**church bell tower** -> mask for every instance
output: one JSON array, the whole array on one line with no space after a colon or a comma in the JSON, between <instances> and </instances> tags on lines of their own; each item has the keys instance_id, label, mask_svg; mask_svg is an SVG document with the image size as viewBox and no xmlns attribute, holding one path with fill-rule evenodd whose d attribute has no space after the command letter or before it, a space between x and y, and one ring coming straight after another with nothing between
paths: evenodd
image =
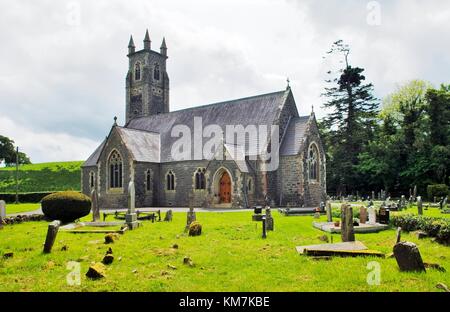
<instances>
[{"instance_id":1,"label":"church bell tower","mask_svg":"<svg viewBox=\"0 0 450 312\"><path fill-rule=\"evenodd\" d=\"M169 78L166 69L167 49L164 37L159 52L151 50L151 42L148 30L147 29L143 43L143 50L136 51L132 35L130 39L128 47L129 69L126 78L126 122L128 123L131 119L165 113L169 113Z\"/></svg>"}]
</instances>

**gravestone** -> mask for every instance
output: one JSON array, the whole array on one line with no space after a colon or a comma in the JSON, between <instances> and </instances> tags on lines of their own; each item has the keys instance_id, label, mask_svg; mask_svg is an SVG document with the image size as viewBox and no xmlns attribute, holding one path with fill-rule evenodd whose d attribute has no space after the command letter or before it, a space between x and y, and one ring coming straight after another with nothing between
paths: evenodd
<instances>
[{"instance_id":1,"label":"gravestone","mask_svg":"<svg viewBox=\"0 0 450 312\"><path fill-rule=\"evenodd\" d=\"M447 196L443 199L442 204L442 208L440 209L447 209L447 206L448 196Z\"/></svg>"},{"instance_id":2,"label":"gravestone","mask_svg":"<svg viewBox=\"0 0 450 312\"><path fill-rule=\"evenodd\" d=\"M166 222L171 222L173 217L173 213L172 210L168 210L166 213L164 220Z\"/></svg>"},{"instance_id":3,"label":"gravestone","mask_svg":"<svg viewBox=\"0 0 450 312\"><path fill-rule=\"evenodd\" d=\"M341 207L341 238L343 242L350 242L355 241L355 238L353 224L353 211L351 205L345 204L344 203Z\"/></svg>"},{"instance_id":4,"label":"gravestone","mask_svg":"<svg viewBox=\"0 0 450 312\"><path fill-rule=\"evenodd\" d=\"M333 222L332 215L331 201L329 200L327 200L326 205L327 221L328 222Z\"/></svg>"},{"instance_id":5,"label":"gravestone","mask_svg":"<svg viewBox=\"0 0 450 312\"><path fill-rule=\"evenodd\" d=\"M385 208L380 208L379 213L379 222L382 224L389 224L389 221L390 213L389 209Z\"/></svg>"},{"instance_id":6,"label":"gravestone","mask_svg":"<svg viewBox=\"0 0 450 312\"><path fill-rule=\"evenodd\" d=\"M376 192L372 191L372 195L371 200L375 200L375 193Z\"/></svg>"},{"instance_id":7,"label":"gravestone","mask_svg":"<svg viewBox=\"0 0 450 312\"><path fill-rule=\"evenodd\" d=\"M418 213L419 215L423 215L423 204L421 196L418 196L417 199L417 203Z\"/></svg>"},{"instance_id":8,"label":"gravestone","mask_svg":"<svg viewBox=\"0 0 450 312\"><path fill-rule=\"evenodd\" d=\"M274 222L273 217L271 213L271 208L269 207L267 207L265 211L265 218L266 230L269 231L273 231L274 229Z\"/></svg>"},{"instance_id":9,"label":"gravestone","mask_svg":"<svg viewBox=\"0 0 450 312\"><path fill-rule=\"evenodd\" d=\"M262 237L264 240L267 236L266 222L266 218L264 215L262 218Z\"/></svg>"},{"instance_id":10,"label":"gravestone","mask_svg":"<svg viewBox=\"0 0 450 312\"><path fill-rule=\"evenodd\" d=\"M412 196L413 196L413 200L415 201L417 197L417 185L415 185L414 188Z\"/></svg>"},{"instance_id":11,"label":"gravestone","mask_svg":"<svg viewBox=\"0 0 450 312\"><path fill-rule=\"evenodd\" d=\"M48 225L48 229L46 238L43 251L45 253L50 253L54 244L56 238L61 222L57 220L55 220Z\"/></svg>"},{"instance_id":12,"label":"gravestone","mask_svg":"<svg viewBox=\"0 0 450 312\"><path fill-rule=\"evenodd\" d=\"M0 200L0 218L5 219L6 217L6 202L4 200Z\"/></svg>"},{"instance_id":13,"label":"gravestone","mask_svg":"<svg viewBox=\"0 0 450 312\"><path fill-rule=\"evenodd\" d=\"M125 216L125 221L127 225L129 230L133 230L137 228L139 225L137 219L137 215L135 211L135 187L134 182L132 179L129 183L128 190L128 210L126 215Z\"/></svg>"},{"instance_id":14,"label":"gravestone","mask_svg":"<svg viewBox=\"0 0 450 312\"><path fill-rule=\"evenodd\" d=\"M91 193L91 209L93 216L93 222L96 222L100 221L100 211L98 203L98 198L96 189L94 188Z\"/></svg>"},{"instance_id":15,"label":"gravestone","mask_svg":"<svg viewBox=\"0 0 450 312\"><path fill-rule=\"evenodd\" d=\"M399 242L394 246L393 251L398 265L401 271L421 271L426 272L425 267L421 256L418 247L414 243L408 242Z\"/></svg>"},{"instance_id":16,"label":"gravestone","mask_svg":"<svg viewBox=\"0 0 450 312\"><path fill-rule=\"evenodd\" d=\"M369 224L373 225L376 224L376 208L375 210L374 206L370 206L368 209L368 215L369 219L368 224Z\"/></svg>"},{"instance_id":17,"label":"gravestone","mask_svg":"<svg viewBox=\"0 0 450 312\"><path fill-rule=\"evenodd\" d=\"M401 231L402 231L401 227L398 227L396 233L396 244L400 243L401 239Z\"/></svg>"},{"instance_id":18,"label":"gravestone","mask_svg":"<svg viewBox=\"0 0 450 312\"><path fill-rule=\"evenodd\" d=\"M193 207L190 207L188 212L187 213L187 220L185 229L186 233L188 231L190 226L192 222L196 221L196 214Z\"/></svg>"},{"instance_id":19,"label":"gravestone","mask_svg":"<svg viewBox=\"0 0 450 312\"><path fill-rule=\"evenodd\" d=\"M406 208L406 200L405 195L401 195L400 206L400 210L402 210Z\"/></svg>"},{"instance_id":20,"label":"gravestone","mask_svg":"<svg viewBox=\"0 0 450 312\"><path fill-rule=\"evenodd\" d=\"M365 224L367 222L368 218L368 212L366 207L362 206L360 208L360 222L361 224Z\"/></svg>"}]
</instances>

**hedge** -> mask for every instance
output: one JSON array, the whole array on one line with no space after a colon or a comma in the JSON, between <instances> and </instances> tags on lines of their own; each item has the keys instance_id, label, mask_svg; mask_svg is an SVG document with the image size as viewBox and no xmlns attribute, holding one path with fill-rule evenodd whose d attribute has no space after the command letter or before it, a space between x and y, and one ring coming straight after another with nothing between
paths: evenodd
<instances>
[{"instance_id":1,"label":"hedge","mask_svg":"<svg viewBox=\"0 0 450 312\"><path fill-rule=\"evenodd\" d=\"M402 230L409 232L419 230L426 232L428 236L436 238L438 242L442 243L447 245L450 244L450 220L445 218L438 218L432 217L420 216L409 214L391 215L390 221L393 226L402 228Z\"/></svg>"},{"instance_id":2,"label":"hedge","mask_svg":"<svg viewBox=\"0 0 450 312\"><path fill-rule=\"evenodd\" d=\"M30 193L20 193L18 194L19 200L19 202L26 203L38 203L46 196L50 194L52 194L52 192L32 192ZM15 203L16 198L16 194L14 193L0 193L0 200L4 200L7 203Z\"/></svg>"}]
</instances>

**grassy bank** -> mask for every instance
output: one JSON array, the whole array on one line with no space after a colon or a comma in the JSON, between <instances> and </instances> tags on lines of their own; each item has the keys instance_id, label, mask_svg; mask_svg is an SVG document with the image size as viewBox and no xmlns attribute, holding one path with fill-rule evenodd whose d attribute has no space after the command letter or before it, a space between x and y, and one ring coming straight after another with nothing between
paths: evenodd
<instances>
[{"instance_id":1,"label":"grassy bank","mask_svg":"<svg viewBox=\"0 0 450 312\"><path fill-rule=\"evenodd\" d=\"M62 162L44 163L19 166L19 193L72 190L80 190L81 170L82 161L76 161L74 162ZM11 193L15 192L15 173L15 167L9 167L7 168L0 168L0 193Z\"/></svg>"}]
</instances>

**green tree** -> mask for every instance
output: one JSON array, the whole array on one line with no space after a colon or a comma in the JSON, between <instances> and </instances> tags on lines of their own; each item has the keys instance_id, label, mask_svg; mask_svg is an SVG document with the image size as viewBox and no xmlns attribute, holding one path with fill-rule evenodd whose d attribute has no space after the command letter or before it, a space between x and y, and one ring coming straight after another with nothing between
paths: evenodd
<instances>
[{"instance_id":1,"label":"green tree","mask_svg":"<svg viewBox=\"0 0 450 312\"><path fill-rule=\"evenodd\" d=\"M330 79L325 80L329 86L325 88L323 95L327 100L322 106L330 112L321 122L321 130L327 150L328 161L327 172L327 181L330 188L338 194L356 192L366 182L356 169L359 162L358 156L367 142L373 137L373 132L376 126L376 119L378 107L378 100L372 95L374 86L370 83L365 84L364 68L352 67L349 62L350 48L341 39L333 44L331 49L327 54L331 56L336 56L340 58L343 65L336 71L329 71Z\"/></svg>"},{"instance_id":2,"label":"green tree","mask_svg":"<svg viewBox=\"0 0 450 312\"><path fill-rule=\"evenodd\" d=\"M8 166L15 165L16 161L16 150L14 146L14 141L7 137L0 135L0 160L4 160L6 165ZM19 152L19 164L30 164L31 162L27 155L23 152Z\"/></svg>"}]
</instances>

